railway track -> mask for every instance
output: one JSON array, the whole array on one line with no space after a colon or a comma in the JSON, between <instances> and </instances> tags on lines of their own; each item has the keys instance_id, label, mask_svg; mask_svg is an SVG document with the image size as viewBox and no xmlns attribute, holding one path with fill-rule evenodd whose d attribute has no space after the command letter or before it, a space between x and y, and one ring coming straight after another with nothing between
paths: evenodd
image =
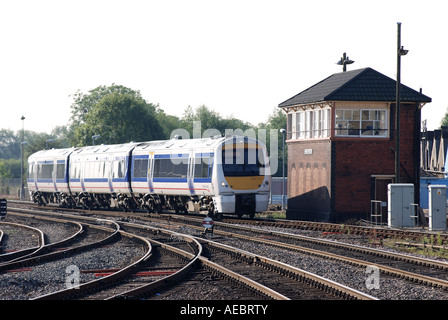
<instances>
[{"instance_id":1,"label":"railway track","mask_svg":"<svg viewBox=\"0 0 448 320\"><path fill-rule=\"evenodd\" d=\"M328 240L293 234L282 232L270 231L244 226L231 224L227 223L215 222L215 234L223 236L242 239L248 241L256 242L262 245L267 245L303 254L312 255L325 259L345 263L361 268L377 268L382 274L400 279L405 279L414 283L441 289L447 292L448 288L448 264L447 262L411 256L398 253ZM199 230L197 219L180 216L171 216L169 219L170 223L183 223ZM258 235L253 236L254 233Z\"/></svg>"},{"instance_id":2,"label":"railway track","mask_svg":"<svg viewBox=\"0 0 448 320\"><path fill-rule=\"evenodd\" d=\"M290 283L289 289L281 288L285 293L294 291L300 293L302 298L306 296L321 299L373 299L373 297L361 293L344 286L339 286L335 283L303 271L288 265L257 255L228 246L223 245L200 237L193 237L200 243L202 248L207 245L207 253L202 252L198 260L200 266L218 275L222 278L226 278L233 282L237 281L241 282L247 286L249 291L254 291L253 297L260 297L283 300L296 299L300 297L297 293L295 296L289 296L281 293L277 290L271 290L276 281L272 282L273 278L277 280L281 283ZM271 283L264 285L262 280L267 278L271 279ZM312 296L309 293L314 284L316 295ZM223 263L229 259L223 259L230 257L232 258L230 263ZM236 264L239 264L242 268L234 269ZM245 274L242 274L241 270L245 270ZM126 226L128 223L122 223ZM224 251L225 255L221 255Z\"/></svg>"},{"instance_id":3,"label":"railway track","mask_svg":"<svg viewBox=\"0 0 448 320\"><path fill-rule=\"evenodd\" d=\"M331 299L364 299L372 299L373 297L359 292L342 285L335 289L335 283L326 283L322 277L314 277L314 279L310 279L310 274L292 269L297 269L282 263L281 267L268 259L261 256L252 254L250 261L249 266L259 268L262 264L266 270L286 270L279 273L285 283L289 282L294 283L294 278L298 279L306 285L309 292L309 283L313 283L313 285L318 291L322 291L321 295L314 295L314 299L319 296L323 299L328 299L330 293ZM206 258L201 255L202 248L201 244L192 253L184 249L174 249L178 254L189 257L191 268L193 270L193 266L201 268L199 273L203 273L206 270L216 277L230 279L229 282L238 282L240 286L245 287L246 292L251 291L256 295L271 299L290 299L290 298L254 280L223 267ZM150 288L162 284L167 288L167 283L176 278L185 280L186 276L180 272L176 272L158 281L154 281L147 285L141 286L146 288L132 289L114 296L111 298L134 298L142 296L149 296L156 291L160 291L160 288ZM58 295L48 295L41 297L47 299L71 297L69 293L58 293ZM130 224L120 220L120 225L126 229L130 227ZM160 247L169 248L171 251L174 246L161 243L159 243ZM181 237L185 239L186 236L175 233L174 238ZM208 243L207 246L209 254L214 250L209 250L212 245ZM241 256L242 252L231 254L231 256ZM188 240L190 249L192 242L197 242L197 240ZM152 229L151 233L155 233L154 228L145 226L146 229ZM160 229L156 229L157 234L163 233ZM177 280L172 282L169 286L173 286ZM248 253L244 253L242 256L248 257ZM151 239L152 243L159 240ZM173 238L173 233L171 233L171 238ZM217 261L222 260L218 257ZM292 298L300 297L297 295ZM295 282L296 285L301 282ZM336 296L334 292L338 292ZM232 249L238 252L239 250Z\"/></svg>"},{"instance_id":4,"label":"railway track","mask_svg":"<svg viewBox=\"0 0 448 320\"><path fill-rule=\"evenodd\" d=\"M150 240L139 236L134 233L127 233L130 237L138 237L146 240L151 243L151 250L147 253L144 263L137 268L133 265L134 270L130 272L131 266L117 270L113 270L107 275L100 279L81 284L75 288L71 288L65 289L40 296L34 299L38 300L57 299L134 299L142 297L149 297L158 292L166 291L175 286L185 278L191 278L190 271L194 274L203 273L208 274L216 279L216 274L224 275L228 278L232 277L231 272L222 268L210 268L211 264L207 265L207 269L200 265L198 271L196 260L199 256L201 251L201 246L197 241L190 238L185 238L180 234L153 228L143 227L146 237L151 233L154 237ZM146 260L150 256L154 255L156 260L158 256L163 256L162 260L167 261L166 254L160 254L160 252L169 253L168 255L176 256L178 260L184 260L184 265L176 265L173 272L168 272L168 276L155 280L152 276L158 272L149 271ZM246 288L247 284L238 277L240 276L235 276L234 279L238 279L241 287L245 287L243 291L254 291L246 296L252 299L259 296L255 290ZM145 273L149 274L148 279L144 279L137 281L128 281L129 276L139 274ZM173 259L168 259L170 268L173 269ZM86 220L86 217L81 217L81 220ZM129 229L131 224L126 224ZM127 232L121 230L120 233L125 233ZM192 245L194 241L198 245ZM102 270L97 270L99 274ZM235 292L234 287L231 291ZM135 224L133 227L138 228Z\"/></svg>"},{"instance_id":5,"label":"railway track","mask_svg":"<svg viewBox=\"0 0 448 320\"><path fill-rule=\"evenodd\" d=\"M21 234L26 234L28 237L36 239L36 246L27 247L22 249L16 249L10 250L6 249L0 254L0 264L8 261L12 261L28 256L38 253L45 245L45 238L44 234L41 230L28 225L18 223L10 222L0 222L0 227L3 229L13 228L17 229L21 229ZM2 232L2 236L0 240L0 244L4 242L3 237L4 233ZM18 232L16 229L12 233ZM8 246L5 244L5 248Z\"/></svg>"},{"instance_id":6,"label":"railway track","mask_svg":"<svg viewBox=\"0 0 448 320\"><path fill-rule=\"evenodd\" d=\"M236 225L224 222L215 222L215 234L221 239L239 239L237 241L256 242L261 246L268 246L275 247L282 252L308 255L335 262L355 266L360 270L375 267L383 275L382 280L391 278L415 284L416 288L424 287L433 288L436 292L436 296L441 296L447 297L448 285L447 280L447 263L430 259L420 258L354 245L339 242L283 232L261 230L259 223L254 227ZM165 228L176 230L189 227L194 235L199 235L203 229L200 225L201 218L173 215L152 215L148 218L144 213L134 215L128 214L125 219L138 219L142 222L149 223L165 224ZM117 213L117 217L123 218L123 213ZM233 243L229 240L222 240L229 244ZM241 242L234 245L240 246ZM112 214L108 211L107 216ZM92 216L93 213L86 213Z\"/></svg>"}]
</instances>

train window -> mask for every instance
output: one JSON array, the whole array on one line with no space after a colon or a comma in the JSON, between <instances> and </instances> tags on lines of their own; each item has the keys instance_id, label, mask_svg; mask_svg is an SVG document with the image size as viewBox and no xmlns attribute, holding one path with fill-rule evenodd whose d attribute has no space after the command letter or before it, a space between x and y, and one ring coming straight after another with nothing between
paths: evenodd
<instances>
[{"instance_id":1,"label":"train window","mask_svg":"<svg viewBox=\"0 0 448 320\"><path fill-rule=\"evenodd\" d=\"M207 178L211 177L212 171L213 162L213 158L209 157L197 157L195 160L195 168L194 177L197 178Z\"/></svg>"},{"instance_id":2,"label":"train window","mask_svg":"<svg viewBox=\"0 0 448 320\"><path fill-rule=\"evenodd\" d=\"M259 169L265 167L265 165L263 162L263 158L258 155L260 149L250 148L236 148L235 146L222 151L222 164L225 177L226 176L256 176L263 175L264 171Z\"/></svg>"},{"instance_id":3,"label":"train window","mask_svg":"<svg viewBox=\"0 0 448 320\"><path fill-rule=\"evenodd\" d=\"M188 170L188 159L171 159L163 158L161 159L159 158L154 160L154 178L186 178Z\"/></svg>"},{"instance_id":4,"label":"train window","mask_svg":"<svg viewBox=\"0 0 448 320\"><path fill-rule=\"evenodd\" d=\"M79 179L80 177L80 168L81 162L71 162L70 167L70 179Z\"/></svg>"},{"instance_id":5,"label":"train window","mask_svg":"<svg viewBox=\"0 0 448 320\"><path fill-rule=\"evenodd\" d=\"M92 167L92 163L87 160L86 160L84 168L84 175L83 173L84 178L90 178L94 177L92 175L93 168Z\"/></svg>"},{"instance_id":6,"label":"train window","mask_svg":"<svg viewBox=\"0 0 448 320\"><path fill-rule=\"evenodd\" d=\"M29 163L28 174L28 179L34 180L34 176L35 164Z\"/></svg>"},{"instance_id":7,"label":"train window","mask_svg":"<svg viewBox=\"0 0 448 320\"><path fill-rule=\"evenodd\" d=\"M145 178L147 177L148 165L148 159L135 159L134 162L134 177L141 178Z\"/></svg>"},{"instance_id":8,"label":"train window","mask_svg":"<svg viewBox=\"0 0 448 320\"><path fill-rule=\"evenodd\" d=\"M98 173L100 178L106 178L105 166L105 162L103 161L99 161L98 164Z\"/></svg>"},{"instance_id":9,"label":"train window","mask_svg":"<svg viewBox=\"0 0 448 320\"><path fill-rule=\"evenodd\" d=\"M64 179L65 177L65 163L59 163L58 162L57 167L56 179Z\"/></svg>"},{"instance_id":10,"label":"train window","mask_svg":"<svg viewBox=\"0 0 448 320\"><path fill-rule=\"evenodd\" d=\"M37 177L39 179L52 179L52 176L54 164L53 163L47 164L48 163L44 163L42 164L38 164Z\"/></svg>"},{"instance_id":11,"label":"train window","mask_svg":"<svg viewBox=\"0 0 448 320\"><path fill-rule=\"evenodd\" d=\"M115 178L124 178L126 173L126 167L125 160L114 160L113 163L112 177Z\"/></svg>"},{"instance_id":12,"label":"train window","mask_svg":"<svg viewBox=\"0 0 448 320\"><path fill-rule=\"evenodd\" d=\"M84 173L85 171L84 177L87 178L103 178L104 172L102 162L98 161L89 161L91 162L87 162L86 161Z\"/></svg>"}]
</instances>

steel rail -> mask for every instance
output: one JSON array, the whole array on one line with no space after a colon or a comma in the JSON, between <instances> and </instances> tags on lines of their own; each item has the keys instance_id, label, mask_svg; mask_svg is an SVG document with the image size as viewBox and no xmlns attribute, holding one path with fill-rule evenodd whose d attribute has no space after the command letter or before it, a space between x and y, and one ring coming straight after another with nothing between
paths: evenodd
<instances>
[{"instance_id":1,"label":"steel rail","mask_svg":"<svg viewBox=\"0 0 448 320\"><path fill-rule=\"evenodd\" d=\"M0 272L2 271L9 270L47 261L53 260L57 258L74 252L78 252L82 250L87 250L93 247L98 246L104 245L114 240L119 233L117 232L120 230L115 229L112 233L105 238L94 242L83 245L76 246L64 250L49 252L50 253L35 254L33 253L25 257L20 257L14 260L8 261L4 263L0 264ZM62 240L61 242L55 243L56 245L54 247L48 246L48 249L53 249L59 246L67 241L71 241L73 237L72 235L70 238ZM89 227L98 229L109 232L112 230L101 226L89 225ZM84 229L82 227L82 232Z\"/></svg>"},{"instance_id":2,"label":"steel rail","mask_svg":"<svg viewBox=\"0 0 448 320\"><path fill-rule=\"evenodd\" d=\"M6 263L15 261L38 254L39 252L43 250L46 244L45 241L45 235L42 230L29 226L17 223L7 222L0 222L0 224L5 224L22 228L29 229L35 232L39 235L38 238L38 246L24 249L0 255L2 259L6 258L7 262ZM0 263L0 267L1 265L4 263Z\"/></svg>"},{"instance_id":3,"label":"steel rail","mask_svg":"<svg viewBox=\"0 0 448 320\"><path fill-rule=\"evenodd\" d=\"M352 251L377 256L388 258L394 260L398 260L439 269L448 270L448 263L443 261L439 261L431 259L412 256L400 253L390 252L378 249L365 247L358 245L346 243L325 239L317 239L312 237L276 231L259 230L254 228L236 225L232 225L225 223L219 223L218 221L217 225L225 226L229 228L242 230L243 231L250 231L255 233L266 234L294 240L304 241L310 243L323 244L332 247L343 248Z\"/></svg>"},{"instance_id":4,"label":"steel rail","mask_svg":"<svg viewBox=\"0 0 448 320\"><path fill-rule=\"evenodd\" d=\"M61 290L37 297L31 300L52 300L71 299L80 296L101 286L108 286L113 283L117 282L124 278L129 276L139 270L141 266L152 254L152 246L148 239L120 230L116 231L123 236L140 240L145 243L148 249L142 257L129 265L109 275L82 284Z\"/></svg>"},{"instance_id":5,"label":"steel rail","mask_svg":"<svg viewBox=\"0 0 448 320\"><path fill-rule=\"evenodd\" d=\"M223 274L230 278L244 283L244 285L254 288L259 292L263 292L264 295L272 298L273 299L286 299L288 298L247 278L237 274L221 266L218 266L207 259L203 257L195 259L208 268L212 268L216 272ZM183 274L188 272L190 267L194 265L193 261L190 266L181 269L183 272L177 272L174 274L139 290L131 290L135 292L128 292L120 294L114 298L124 297L128 298L138 296L146 292L151 291L151 288L155 288L158 286L164 286L184 276ZM168 232L179 237L184 237L186 236L171 231L147 226L143 226L148 229L155 230L155 232ZM332 290L342 290L343 286L330 281L330 285L325 285L334 289ZM296 274L301 273L300 277L304 277L304 275L308 273L305 271L297 272L298 269L291 266L293 271L287 271L291 274L295 273ZM265 261L262 263L266 264L268 258L257 256L252 254L253 259L257 261ZM42 297L42 299L53 299L58 296L52 295L47 295L46 297ZM161 247L168 248L166 244L159 244ZM320 276L315 275L315 283ZM124 225L129 225L129 223L120 222ZM173 250L179 250L178 255L182 250L176 248ZM190 257L193 260L192 254L187 253ZM73 217L73 216L63 214L64 217L69 216ZM361 292L362 299L366 299ZM284 269L289 269L284 266L281 267ZM79 215L74 217L80 219ZM81 217L81 219L88 219L85 217ZM339 289L334 288L339 285ZM356 297L357 293L352 296ZM279 268L278 264L275 268ZM318 283L322 283L322 279L321 281Z\"/></svg>"},{"instance_id":6,"label":"steel rail","mask_svg":"<svg viewBox=\"0 0 448 320\"><path fill-rule=\"evenodd\" d=\"M277 270L281 270L290 277L298 279L307 279L316 284L325 286L331 290L346 294L354 299L371 300L375 300L376 298L344 285L297 268L278 261L236 248L209 240L192 236L178 235L182 237L195 239L199 243L202 241L209 243L223 250L234 252L243 257L267 268L271 267ZM208 269L218 273L222 276L229 278L235 281L240 282L258 292L272 299L279 300L289 300L289 298L259 283L219 265L200 255L198 259L202 265ZM116 297L135 297L142 293L137 294L124 293ZM161 284L155 283L148 285L148 289L152 286L157 288ZM163 283L164 279L158 281ZM148 228L153 229L153 227L146 227ZM153 292L157 289L152 289ZM175 232L169 231L175 234Z\"/></svg>"},{"instance_id":7,"label":"steel rail","mask_svg":"<svg viewBox=\"0 0 448 320\"><path fill-rule=\"evenodd\" d=\"M354 299L365 300L378 300L377 298L336 282L298 268L282 262L278 261L256 254L213 241L204 239L200 241L205 241L210 245L221 250L240 255L243 259L248 260L267 269L275 270L276 272L297 280L306 280L311 282L316 287L321 286L325 287L327 291L337 292L341 295L347 295ZM290 298L284 297L284 298L288 299Z\"/></svg>"},{"instance_id":8,"label":"steel rail","mask_svg":"<svg viewBox=\"0 0 448 320\"><path fill-rule=\"evenodd\" d=\"M273 290L264 286L259 283L252 280L215 263L202 256L202 246L200 242L202 239L168 230L162 228L158 228L142 225L138 225L127 223L122 224L126 226L132 225L134 227L143 228L154 231L166 233L188 242L194 243L198 249L195 255L170 245L154 240L149 240L164 249L174 252L179 255L191 261L186 266L171 275L155 281L144 286L121 293L108 299L134 299L146 296L159 291L165 287L171 286L188 276L188 273L198 264L211 271L220 275L221 277L231 279L259 293L272 299L283 300L287 300L288 298Z\"/></svg>"},{"instance_id":9,"label":"steel rail","mask_svg":"<svg viewBox=\"0 0 448 320\"><path fill-rule=\"evenodd\" d=\"M200 257L200 261L203 266L210 271L219 273L222 277L226 277L234 280L235 281L240 282L256 291L261 294L275 300L290 300L289 298L253 280L224 267L216 263L211 261L204 257Z\"/></svg>"},{"instance_id":10,"label":"steel rail","mask_svg":"<svg viewBox=\"0 0 448 320\"><path fill-rule=\"evenodd\" d=\"M277 231L258 229L251 227L237 225L221 222L215 222L215 226L218 227L222 226L233 230L237 230L271 236L300 241L304 241L309 243L322 245L323 244L331 247L342 248L355 252L388 258L393 260L397 260L438 269L448 270L448 264L447 262L424 258L416 257L400 253L389 252L378 249L365 247L353 244L346 243L325 239L317 239L312 237ZM184 217L176 217L170 220L173 221L178 220L185 223L185 221L190 222L200 222L196 219L192 220ZM220 234L227 236L233 235L233 233L228 232L215 228L214 232ZM200 229L200 227L189 225L191 224L186 223L190 228ZM268 242L267 239L263 239L263 242ZM239 237L243 237L243 235L238 235Z\"/></svg>"},{"instance_id":11,"label":"steel rail","mask_svg":"<svg viewBox=\"0 0 448 320\"><path fill-rule=\"evenodd\" d=\"M171 252L187 260L188 262L185 266L178 270L174 273L163 278L139 287L123 292L111 297L110 297L105 300L124 299L136 299L142 297L147 296L164 288L172 286L188 275L194 267L197 262L201 252L202 252L202 247L199 243L199 252L195 255L170 245L165 244L162 242L150 239L148 240L155 245L160 246L164 250Z\"/></svg>"},{"instance_id":12,"label":"steel rail","mask_svg":"<svg viewBox=\"0 0 448 320\"><path fill-rule=\"evenodd\" d=\"M335 254L319 250L304 247L292 244L281 243L277 241L266 239L260 239L248 236L237 234L231 234L235 237L270 245L295 251L310 254L324 258L348 263L355 266L366 268L370 266L376 266L382 273L395 276L395 277L402 278L419 283L448 290L448 281L414 273L374 263Z\"/></svg>"},{"instance_id":13,"label":"steel rail","mask_svg":"<svg viewBox=\"0 0 448 320\"><path fill-rule=\"evenodd\" d=\"M45 244L42 247L42 249L36 252L31 252L26 254L22 253L26 251L31 251L34 249L25 249L12 252L1 255L0 254L0 258L7 257L7 255L13 257L16 255L20 257L16 258L10 258L7 262L17 261L32 257L37 255L42 251L48 251L56 248L66 244L76 239L80 235L84 232L83 225L77 222L66 220L57 219L48 217L44 218L37 216L32 216L34 218L61 223L67 223L76 225L78 229L77 231L68 237L59 241ZM18 216L31 217L27 214L22 214L15 212L10 214ZM23 227L27 227L29 226L19 224Z\"/></svg>"},{"instance_id":14,"label":"steel rail","mask_svg":"<svg viewBox=\"0 0 448 320\"><path fill-rule=\"evenodd\" d=\"M369 266L375 266L384 274L390 275L430 286L442 288L448 291L448 281L414 273L374 263L335 254L320 250L305 247L293 244L284 243L264 238L262 239L255 237L215 229L214 233L218 234L260 243L265 245L268 244L277 247L292 250L306 254L310 254L324 258L351 264L352 265L365 268ZM344 247L359 250L363 250L372 254L376 253L397 260L401 259L427 265L441 269L445 269L447 265L445 262L421 258L416 258L402 254L390 253L376 249L364 248L363 247L349 244L340 244ZM274 231L266 231L266 233L275 234L282 234L291 238L300 239L305 239L309 241L318 242L322 240L314 239L309 237ZM254 232L265 233L264 231L242 226L231 225L231 228ZM322 239L325 243L333 245L339 245L339 242ZM226 223L215 222L216 227ZM192 228L200 229L200 227L188 225Z\"/></svg>"},{"instance_id":15,"label":"steel rail","mask_svg":"<svg viewBox=\"0 0 448 320\"><path fill-rule=\"evenodd\" d=\"M110 299L135 298L140 296L144 296L149 293L157 291L164 287L172 285L186 277L196 264L201 264L207 269L219 274L223 277L232 279L258 292L258 293L273 299L287 300L288 298L271 289L264 286L248 278L238 274L213 262L201 256L202 251L202 247L198 240L193 237L185 235L169 230L142 225L137 225L130 223L120 222L124 225L130 226L131 225L151 230L156 233L167 233L174 237L180 238L188 242L195 243L197 248L195 255L170 245L151 239L147 239L149 242L159 246L165 250L173 252L177 255L190 260L187 265L173 274L151 283L142 287L130 290L109 298ZM100 282L106 280L106 276L105 278L94 280L88 283L79 286L80 290L73 292L73 289L62 290L35 298L34 300L66 299L80 294L85 290L90 290ZM121 270L109 276L109 278L120 275ZM71 217L80 218L77 216L68 215ZM90 218L82 217L82 219L92 219ZM44 215L48 213L41 211Z\"/></svg>"}]
</instances>

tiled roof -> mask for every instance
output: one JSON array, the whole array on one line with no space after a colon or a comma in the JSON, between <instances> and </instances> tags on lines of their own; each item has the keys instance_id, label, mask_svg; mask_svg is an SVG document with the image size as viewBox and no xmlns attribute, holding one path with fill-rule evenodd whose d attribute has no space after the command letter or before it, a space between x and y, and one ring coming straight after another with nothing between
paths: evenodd
<instances>
[{"instance_id":1,"label":"tiled roof","mask_svg":"<svg viewBox=\"0 0 448 320\"><path fill-rule=\"evenodd\" d=\"M366 68L334 74L278 105L282 107L326 101L385 101L392 102L396 101L396 81L382 74L371 68ZM406 86L402 85L400 102L432 102L430 98Z\"/></svg>"}]
</instances>

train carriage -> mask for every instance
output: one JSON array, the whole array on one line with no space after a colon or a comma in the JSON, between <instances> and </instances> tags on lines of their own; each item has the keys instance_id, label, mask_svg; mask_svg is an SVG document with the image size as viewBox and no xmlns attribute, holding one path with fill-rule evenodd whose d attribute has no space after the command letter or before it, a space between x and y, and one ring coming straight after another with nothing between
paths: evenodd
<instances>
[{"instance_id":1,"label":"train carriage","mask_svg":"<svg viewBox=\"0 0 448 320\"><path fill-rule=\"evenodd\" d=\"M133 153L133 166L131 184L134 194L138 195L143 207L156 212L167 207L178 212L187 212L191 206L197 203L201 208L206 207L211 200L212 193L212 182L213 146L219 144L219 140L205 139L194 139L184 140L174 139L172 140L143 143L136 147ZM206 202L205 197L209 198Z\"/></svg>"},{"instance_id":2,"label":"train carriage","mask_svg":"<svg viewBox=\"0 0 448 320\"><path fill-rule=\"evenodd\" d=\"M265 211L269 202L270 182L269 162L266 147L253 138L232 136L213 138L181 140L176 139L165 141L142 143L134 149L133 154L131 188L140 200L141 206L151 211L159 211L164 208L169 208L178 211L186 211L190 208L206 210L211 215L215 213L241 214L248 214L252 216L257 212Z\"/></svg>"},{"instance_id":3,"label":"train carriage","mask_svg":"<svg viewBox=\"0 0 448 320\"><path fill-rule=\"evenodd\" d=\"M118 204L122 206L122 201L128 202L132 194L129 182L129 163L132 151L136 145L134 142L129 144L111 145L102 145L80 148L71 154L70 165L70 177L69 182L72 195L76 203L86 208L99 207L110 207L112 198L118 198Z\"/></svg>"}]
</instances>

